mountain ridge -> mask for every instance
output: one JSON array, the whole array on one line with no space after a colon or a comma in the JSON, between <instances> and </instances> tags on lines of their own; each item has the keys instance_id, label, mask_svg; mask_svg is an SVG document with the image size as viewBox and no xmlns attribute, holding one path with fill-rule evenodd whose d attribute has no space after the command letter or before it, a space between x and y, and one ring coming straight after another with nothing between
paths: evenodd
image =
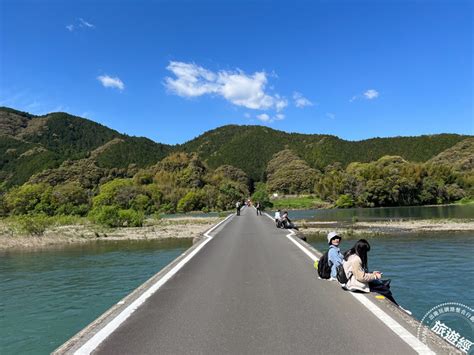
<instances>
[{"instance_id":1,"label":"mountain ridge","mask_svg":"<svg viewBox=\"0 0 474 355\"><path fill-rule=\"evenodd\" d=\"M172 145L159 143L145 137L129 136L94 121L62 112L49 113L41 116L33 115L10 108L0 107L0 177L8 185L21 184L34 174L50 169L58 168L64 161L88 158L94 153L94 163L100 168L111 169L117 168L126 169L132 166L140 168L154 164L173 152L182 151L189 153L197 153L212 169L224 165L231 165L244 170L253 181L261 181L266 179L265 173L266 165L274 154L284 149L290 149L314 168L323 169L327 166L338 162L345 166L354 161L366 162L375 160L385 155L398 155L408 160L424 162L434 157L443 151L472 136L446 133L416 136L376 137L358 141L345 140L333 135L324 134L290 133L259 125L239 125L233 124L217 127L181 144Z\"/></svg>"}]
</instances>

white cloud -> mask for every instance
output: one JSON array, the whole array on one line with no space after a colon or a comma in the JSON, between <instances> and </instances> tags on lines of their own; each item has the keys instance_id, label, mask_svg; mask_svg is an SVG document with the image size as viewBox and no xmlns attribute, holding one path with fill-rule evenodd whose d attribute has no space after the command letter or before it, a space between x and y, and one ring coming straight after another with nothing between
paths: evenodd
<instances>
[{"instance_id":1,"label":"white cloud","mask_svg":"<svg viewBox=\"0 0 474 355\"><path fill-rule=\"evenodd\" d=\"M356 95L352 97L349 101L350 102L352 102L359 99L363 99L372 100L378 97L379 96L379 92L373 89L369 89L366 91L361 95Z\"/></svg>"},{"instance_id":2,"label":"white cloud","mask_svg":"<svg viewBox=\"0 0 474 355\"><path fill-rule=\"evenodd\" d=\"M274 96L277 98L277 101L275 105L277 113L283 110L284 108L288 106L288 101L286 99L282 98L281 98L278 94Z\"/></svg>"},{"instance_id":3,"label":"white cloud","mask_svg":"<svg viewBox=\"0 0 474 355\"><path fill-rule=\"evenodd\" d=\"M94 29L95 27L96 26L82 18L79 18L74 24L70 24L64 27L69 31L72 32L79 29Z\"/></svg>"},{"instance_id":4,"label":"white cloud","mask_svg":"<svg viewBox=\"0 0 474 355\"><path fill-rule=\"evenodd\" d=\"M79 26L81 27L94 28L96 27L92 24L86 21L82 18L79 18L79 24L80 22Z\"/></svg>"},{"instance_id":5,"label":"white cloud","mask_svg":"<svg viewBox=\"0 0 474 355\"><path fill-rule=\"evenodd\" d=\"M336 117L336 115L332 113L326 113L326 117L330 118L331 119L335 119Z\"/></svg>"},{"instance_id":6,"label":"white cloud","mask_svg":"<svg viewBox=\"0 0 474 355\"><path fill-rule=\"evenodd\" d=\"M364 95L367 99L371 100L378 97L379 95L379 94L376 90L372 89L367 90L364 94Z\"/></svg>"},{"instance_id":7,"label":"white cloud","mask_svg":"<svg viewBox=\"0 0 474 355\"><path fill-rule=\"evenodd\" d=\"M260 120L264 122L270 122L271 120L270 116L267 114L264 113L256 116L259 120Z\"/></svg>"},{"instance_id":8,"label":"white cloud","mask_svg":"<svg viewBox=\"0 0 474 355\"><path fill-rule=\"evenodd\" d=\"M252 116L248 113L244 113L244 117L246 118L250 118Z\"/></svg>"},{"instance_id":9,"label":"white cloud","mask_svg":"<svg viewBox=\"0 0 474 355\"><path fill-rule=\"evenodd\" d=\"M125 86L121 79L117 77L113 77L106 75L102 75L97 77L97 79L101 82L104 87L109 87L119 89L120 91L124 90Z\"/></svg>"},{"instance_id":10,"label":"white cloud","mask_svg":"<svg viewBox=\"0 0 474 355\"><path fill-rule=\"evenodd\" d=\"M295 102L295 106L299 108L302 108L308 106L313 106L313 103L302 95L302 94L298 92L294 92L293 94L293 98Z\"/></svg>"},{"instance_id":11,"label":"white cloud","mask_svg":"<svg viewBox=\"0 0 474 355\"><path fill-rule=\"evenodd\" d=\"M275 114L277 115L271 116L265 113L263 113L258 115L257 114L256 118L263 122L267 123L271 123L275 121L283 120L285 117L285 115L280 113Z\"/></svg>"},{"instance_id":12,"label":"white cloud","mask_svg":"<svg viewBox=\"0 0 474 355\"><path fill-rule=\"evenodd\" d=\"M284 109L288 105L287 100L276 94L272 96L265 91L268 80L266 72L256 72L252 75L249 75L240 70L232 71L223 71L213 72L193 63L188 63L171 61L167 67L176 77L165 77L165 85L168 90L181 97L195 97L208 94L220 96L235 105L245 107L249 109L262 110L274 109L278 112Z\"/></svg>"}]
</instances>

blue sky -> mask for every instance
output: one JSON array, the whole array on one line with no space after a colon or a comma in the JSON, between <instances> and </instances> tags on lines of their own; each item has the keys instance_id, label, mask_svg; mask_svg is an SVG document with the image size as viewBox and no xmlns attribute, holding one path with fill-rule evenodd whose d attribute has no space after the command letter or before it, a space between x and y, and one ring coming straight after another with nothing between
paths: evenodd
<instances>
[{"instance_id":1,"label":"blue sky","mask_svg":"<svg viewBox=\"0 0 474 355\"><path fill-rule=\"evenodd\" d=\"M351 140L390 136L447 133L474 134L473 91L473 6L471 1L379 1L168 1L98 1L0 0L0 104L36 114L63 111L94 120L126 134L148 137L156 141L172 144L185 142L210 129L227 124L260 124L284 131L331 134Z\"/></svg>"}]
</instances>

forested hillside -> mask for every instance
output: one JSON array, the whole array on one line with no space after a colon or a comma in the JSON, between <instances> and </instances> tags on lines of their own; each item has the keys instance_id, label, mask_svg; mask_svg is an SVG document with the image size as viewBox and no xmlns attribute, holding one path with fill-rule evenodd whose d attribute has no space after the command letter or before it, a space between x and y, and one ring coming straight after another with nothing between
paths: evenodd
<instances>
[{"instance_id":1,"label":"forested hillside","mask_svg":"<svg viewBox=\"0 0 474 355\"><path fill-rule=\"evenodd\" d=\"M287 133L260 126L224 126L205 133L185 144L173 146L157 143L145 138L128 136L91 121L63 113L54 113L43 116L36 116L6 108L0 108L0 216L38 215L40 219L66 215L87 216L99 223L111 226L140 226L145 216L154 213L223 210L232 208L237 200L245 199L253 192L253 198L270 207L270 194L310 194L329 205L339 207L367 207L436 204L458 201L471 201L474 194L474 137L446 134L414 137L376 138L357 142L345 141L334 136Z\"/></svg>"},{"instance_id":2,"label":"forested hillside","mask_svg":"<svg viewBox=\"0 0 474 355\"><path fill-rule=\"evenodd\" d=\"M146 138L136 137L130 137L92 121L64 113L53 113L42 116L37 116L7 108L0 108L0 180L3 185L9 186L21 184L29 179L33 175L52 168L57 168L64 162L69 160L76 161L90 157L93 151L98 150L94 156L94 163L98 166L104 168L118 168L123 169L131 165L142 167L154 164L166 156L171 151L171 147L167 145L156 143Z\"/></svg>"},{"instance_id":3,"label":"forested hillside","mask_svg":"<svg viewBox=\"0 0 474 355\"><path fill-rule=\"evenodd\" d=\"M360 141L346 141L334 136L327 135L287 133L260 126L247 126L227 125L208 132L176 148L189 152L195 152L212 167L228 164L241 168L255 181L265 180L265 169L274 154L284 149L290 149L303 159L313 168L321 169L333 163L338 162L345 166L354 161L363 162L368 162L376 160L385 155L395 155L400 156L409 161L420 162L426 161L448 148L468 137L454 134L443 134L412 137L376 138Z\"/></svg>"}]
</instances>

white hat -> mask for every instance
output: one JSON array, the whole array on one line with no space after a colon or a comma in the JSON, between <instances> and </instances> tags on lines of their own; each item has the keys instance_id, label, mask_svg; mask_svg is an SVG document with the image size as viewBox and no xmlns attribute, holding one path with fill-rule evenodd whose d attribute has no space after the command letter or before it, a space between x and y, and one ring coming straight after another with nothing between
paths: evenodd
<instances>
[{"instance_id":1,"label":"white hat","mask_svg":"<svg viewBox=\"0 0 474 355\"><path fill-rule=\"evenodd\" d=\"M331 244L331 240L336 237L337 237L341 238L337 232L333 231L332 231L330 232L329 232L327 236L328 244Z\"/></svg>"}]
</instances>

